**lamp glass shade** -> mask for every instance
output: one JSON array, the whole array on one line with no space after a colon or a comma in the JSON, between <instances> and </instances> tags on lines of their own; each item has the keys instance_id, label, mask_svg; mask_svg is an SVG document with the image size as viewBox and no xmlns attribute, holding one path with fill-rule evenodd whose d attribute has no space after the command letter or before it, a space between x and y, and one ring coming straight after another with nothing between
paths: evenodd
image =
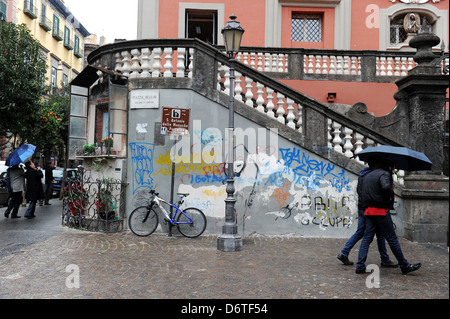
<instances>
[{"instance_id":1,"label":"lamp glass shade","mask_svg":"<svg viewBox=\"0 0 450 319\"><path fill-rule=\"evenodd\" d=\"M224 37L225 45L226 52L230 54L234 54L238 52L240 48L242 37L244 30L230 29L229 30L225 30L223 33Z\"/></svg>"},{"instance_id":2,"label":"lamp glass shade","mask_svg":"<svg viewBox=\"0 0 450 319\"><path fill-rule=\"evenodd\" d=\"M229 55L233 56L238 53L240 47L243 34L245 30L241 26L239 22L235 20L236 16L234 14L230 16L231 20L227 22L226 26L222 29L222 33L224 38L225 50Z\"/></svg>"}]
</instances>

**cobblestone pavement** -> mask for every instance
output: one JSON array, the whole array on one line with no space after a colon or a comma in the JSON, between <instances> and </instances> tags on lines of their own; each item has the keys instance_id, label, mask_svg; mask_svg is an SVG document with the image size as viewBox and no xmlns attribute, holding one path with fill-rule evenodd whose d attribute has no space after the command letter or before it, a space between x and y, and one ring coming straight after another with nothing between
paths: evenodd
<instances>
[{"instance_id":1,"label":"cobblestone pavement","mask_svg":"<svg viewBox=\"0 0 450 319\"><path fill-rule=\"evenodd\" d=\"M124 298L243 299L277 298L300 299L367 298L372 299L449 298L449 257L445 245L426 245L414 243L401 239L401 244L406 258L413 263L422 261L423 267L418 271L405 276L397 269L380 268L380 288L368 288L366 284L370 274L356 275L354 266L344 266L336 257L347 239L273 237L269 238L258 236L245 238L243 250L239 252L223 252L216 250L216 236L205 236L195 239L154 234L144 238L138 237L127 231L113 234L93 233L64 228L56 235L0 259L0 298L78 298L82 299L113 298ZM370 250L367 264L380 265L377 249ZM359 242L350 255L351 260L356 261ZM79 270L79 288L75 278Z\"/></svg>"}]
</instances>

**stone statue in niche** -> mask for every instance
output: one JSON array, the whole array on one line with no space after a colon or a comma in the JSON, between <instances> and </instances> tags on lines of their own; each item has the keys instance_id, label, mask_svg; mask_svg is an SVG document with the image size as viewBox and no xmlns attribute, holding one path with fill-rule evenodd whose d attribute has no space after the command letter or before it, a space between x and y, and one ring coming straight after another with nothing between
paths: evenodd
<instances>
[{"instance_id":1,"label":"stone statue in niche","mask_svg":"<svg viewBox=\"0 0 450 319\"><path fill-rule=\"evenodd\" d=\"M413 33L415 33L414 34L418 32L420 27L420 18L419 14L415 13L410 13L405 16L403 25L404 29L408 34Z\"/></svg>"}]
</instances>

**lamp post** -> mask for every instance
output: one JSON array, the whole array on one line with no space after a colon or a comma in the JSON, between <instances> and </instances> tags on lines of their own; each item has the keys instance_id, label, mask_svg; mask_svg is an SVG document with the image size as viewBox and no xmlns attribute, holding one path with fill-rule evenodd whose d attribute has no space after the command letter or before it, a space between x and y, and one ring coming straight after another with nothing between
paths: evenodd
<instances>
[{"instance_id":1,"label":"lamp post","mask_svg":"<svg viewBox=\"0 0 450 319\"><path fill-rule=\"evenodd\" d=\"M228 176L226 189L227 195L225 202L225 222L222 228L222 234L218 237L217 246L218 250L229 252L230 251L240 251L242 248L242 237L238 235L235 208L236 200L234 196L235 191L234 180L234 157L235 157L234 142L234 68L230 65L230 89L229 112L228 139ZM222 30L226 51L230 58L230 59L234 59L240 48L241 41L244 30L238 21L235 21L236 17L233 13L230 17L230 20Z\"/></svg>"}]
</instances>

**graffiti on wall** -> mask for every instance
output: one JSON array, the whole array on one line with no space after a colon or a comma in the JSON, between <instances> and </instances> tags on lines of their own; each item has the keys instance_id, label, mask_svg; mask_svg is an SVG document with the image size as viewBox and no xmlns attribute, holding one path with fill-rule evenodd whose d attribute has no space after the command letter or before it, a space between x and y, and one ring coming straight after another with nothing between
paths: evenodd
<instances>
[{"instance_id":1,"label":"graffiti on wall","mask_svg":"<svg viewBox=\"0 0 450 319\"><path fill-rule=\"evenodd\" d=\"M130 143L129 146L130 146L132 179L132 190L134 195L137 190L144 188L152 189L154 180L153 175L153 167L154 151L155 147L154 144L148 143Z\"/></svg>"},{"instance_id":2,"label":"graffiti on wall","mask_svg":"<svg viewBox=\"0 0 450 319\"><path fill-rule=\"evenodd\" d=\"M239 144L236 149L240 148L240 154L245 154L234 162L235 182L237 203L236 204L238 219L243 230L257 224L263 223L269 227L279 225L294 225L297 229L313 227L322 230L334 228L349 228L357 218L356 201L356 178L352 178L345 170L298 147L278 148L278 145L257 148L257 154L250 154L244 144ZM208 217L217 220L210 224L220 228L224 212L226 195L227 165L224 161L219 163L204 156L209 154L214 157L221 154L220 144L224 141L215 131L205 130L204 134L196 132L198 142L202 147L199 154L194 146L190 146L190 154L185 154L173 166L171 150L155 156L155 145L150 143L130 143L132 182L133 196L139 189L152 188L159 179L170 179L174 168L176 185L179 185L178 192L191 193L186 199L186 206L193 206L202 209Z\"/></svg>"}]
</instances>

